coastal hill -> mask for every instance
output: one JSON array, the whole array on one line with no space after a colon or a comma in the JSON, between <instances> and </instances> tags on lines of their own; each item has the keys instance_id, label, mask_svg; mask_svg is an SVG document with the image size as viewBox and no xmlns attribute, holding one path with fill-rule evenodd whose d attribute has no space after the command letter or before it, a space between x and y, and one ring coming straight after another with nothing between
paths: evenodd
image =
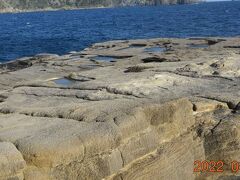
<instances>
[{"instance_id":1,"label":"coastal hill","mask_svg":"<svg viewBox=\"0 0 240 180\"><path fill-rule=\"evenodd\" d=\"M30 0L32 1L26 0L1 0L0 3L0 12L5 12L26 11L42 10L53 9L71 9L80 8L101 7L105 7L124 6L147 5L151 5L170 4L183 4L196 2L198 0Z\"/></svg>"}]
</instances>

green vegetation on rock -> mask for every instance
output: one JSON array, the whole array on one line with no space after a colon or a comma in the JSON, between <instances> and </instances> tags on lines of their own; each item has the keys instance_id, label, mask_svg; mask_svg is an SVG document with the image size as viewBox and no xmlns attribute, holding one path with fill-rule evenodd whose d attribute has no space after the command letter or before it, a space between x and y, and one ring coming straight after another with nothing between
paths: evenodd
<instances>
[{"instance_id":1,"label":"green vegetation on rock","mask_svg":"<svg viewBox=\"0 0 240 180\"><path fill-rule=\"evenodd\" d=\"M77 8L98 7L104 7L125 6L146 5L172 4L182 4L195 2L197 0L1 0L0 3L0 12L25 11L31 10L52 9L66 9Z\"/></svg>"}]
</instances>

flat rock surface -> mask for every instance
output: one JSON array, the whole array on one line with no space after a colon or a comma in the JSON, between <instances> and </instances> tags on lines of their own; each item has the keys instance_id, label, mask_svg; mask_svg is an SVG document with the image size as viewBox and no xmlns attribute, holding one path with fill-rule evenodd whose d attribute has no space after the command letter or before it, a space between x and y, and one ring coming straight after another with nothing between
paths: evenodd
<instances>
[{"instance_id":1,"label":"flat rock surface","mask_svg":"<svg viewBox=\"0 0 240 180\"><path fill-rule=\"evenodd\" d=\"M0 161L0 179L16 178L21 179L121 179L230 179L239 178L240 173L231 171L231 161L240 161L240 38L191 38L189 39L159 39L116 41L95 44L79 52L71 52L63 56L48 54L41 54L0 65L0 158L9 160ZM224 161L222 173L198 172L193 172L195 160L203 161ZM6 147L12 156L8 158Z\"/></svg>"}]
</instances>

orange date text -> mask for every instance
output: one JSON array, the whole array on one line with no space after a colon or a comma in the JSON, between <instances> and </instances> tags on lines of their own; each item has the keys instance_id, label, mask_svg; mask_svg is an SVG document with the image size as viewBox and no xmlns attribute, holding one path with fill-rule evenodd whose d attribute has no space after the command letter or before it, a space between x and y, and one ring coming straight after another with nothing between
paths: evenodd
<instances>
[{"instance_id":1,"label":"orange date text","mask_svg":"<svg viewBox=\"0 0 240 180\"><path fill-rule=\"evenodd\" d=\"M222 172L224 171L223 167L224 165L223 161L200 161L196 160L195 162L194 160L194 172Z\"/></svg>"},{"instance_id":2,"label":"orange date text","mask_svg":"<svg viewBox=\"0 0 240 180\"><path fill-rule=\"evenodd\" d=\"M194 167L193 171L196 172L206 172L219 173L224 172L224 165L225 165L223 161L219 160L220 161L205 161L207 160L201 161L198 160L194 161ZM228 169L229 169L233 172L231 173L238 173L240 170L240 162L236 161L233 161L229 164L230 165ZM229 165L228 164L226 164L227 166Z\"/></svg>"}]
</instances>

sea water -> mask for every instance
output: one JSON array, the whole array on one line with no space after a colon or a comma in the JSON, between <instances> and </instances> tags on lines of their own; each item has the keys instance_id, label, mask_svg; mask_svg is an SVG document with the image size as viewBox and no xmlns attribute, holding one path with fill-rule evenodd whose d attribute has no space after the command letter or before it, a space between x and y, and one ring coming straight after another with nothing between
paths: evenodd
<instances>
[{"instance_id":1,"label":"sea water","mask_svg":"<svg viewBox=\"0 0 240 180\"><path fill-rule=\"evenodd\" d=\"M43 12L19 13L14 13L0 14L0 62L4 62L22 57L36 55L34 54L45 53L64 54L71 51L79 51L94 43L111 40L126 39L153 38L158 37L178 37L182 38L186 37L213 36L218 36L231 37L240 35L240 1L230 2L218 2L204 3L185 5L161 6L135 7L91 9Z\"/></svg>"}]
</instances>

